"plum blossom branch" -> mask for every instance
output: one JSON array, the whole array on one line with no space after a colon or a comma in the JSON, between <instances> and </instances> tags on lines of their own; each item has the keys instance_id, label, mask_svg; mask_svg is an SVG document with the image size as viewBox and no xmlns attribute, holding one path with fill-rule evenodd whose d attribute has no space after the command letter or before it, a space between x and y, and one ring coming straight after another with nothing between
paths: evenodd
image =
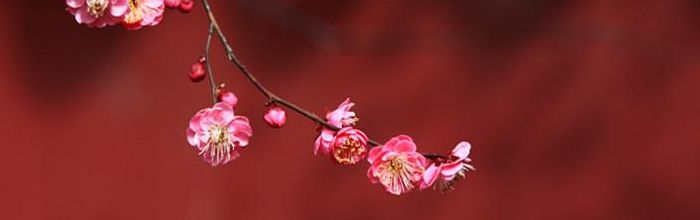
<instances>
[{"instance_id":1,"label":"plum blossom branch","mask_svg":"<svg viewBox=\"0 0 700 220\"><path fill-rule=\"evenodd\" d=\"M247 79L265 96L269 99L267 105L274 104L280 105L286 107L323 126L334 131L338 131L342 129L329 123L317 115L290 102L273 93L264 86L246 67L238 58L230 43L221 29L214 15L208 0L202 0L203 5L209 21L209 30L205 52L205 57L208 61L210 43L212 36L212 31L216 33L224 48L229 61L234 64ZM432 160L440 158L447 159L446 155L439 154L423 153L424 156ZM216 86L213 82L213 76L209 62L206 63L210 78L210 84L214 92L216 90ZM381 146L379 142L370 139L366 142L373 146Z\"/></svg>"},{"instance_id":2,"label":"plum blossom branch","mask_svg":"<svg viewBox=\"0 0 700 220\"><path fill-rule=\"evenodd\" d=\"M268 100L265 105L270 106L263 119L271 126L277 128L282 127L286 120L286 114L282 107L292 110L319 125L319 133L314 143L314 154L320 152L339 164L346 165L356 164L366 159L371 165L367 175L371 183L381 183L390 194L400 195L418 187L422 189L432 187L447 191L451 190L456 180L465 178L467 172L475 170L469 157L471 144L465 141L461 142L448 154L431 154L418 152L416 145L408 135L398 135L382 144L372 140L362 131L353 127L357 121L356 113L350 109L355 105L348 98L334 110L325 114L325 119L278 96L266 88L239 60L216 20L208 0L201 0L209 21L206 42L203 53L196 63L192 65L188 76L192 82L198 82L204 79L208 73L213 105L197 112L192 118L186 131L187 142L197 150L204 160L213 166L225 164L238 157L241 149L247 146L253 131L247 117L233 113L238 99L233 93L224 90L224 84L217 84L210 61L212 41L215 36L221 41L228 59ZM176 8L185 14L192 9L193 0L131 0L127 1L91 0L66 0L67 9L75 18L78 23L97 28L119 24L130 30L156 25L162 20L164 7Z\"/></svg>"}]
</instances>

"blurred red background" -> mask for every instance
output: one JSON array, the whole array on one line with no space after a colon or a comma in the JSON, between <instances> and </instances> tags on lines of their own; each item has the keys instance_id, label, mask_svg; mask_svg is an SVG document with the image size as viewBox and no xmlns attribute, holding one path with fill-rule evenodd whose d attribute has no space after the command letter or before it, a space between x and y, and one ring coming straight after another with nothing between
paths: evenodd
<instances>
[{"instance_id":1,"label":"blurred red background","mask_svg":"<svg viewBox=\"0 0 700 220\"><path fill-rule=\"evenodd\" d=\"M446 152L463 139L473 143L472 158L477 169L449 195L427 190L396 197L369 183L365 175L367 165L343 167L311 154L316 125L294 114L282 130L270 129L262 120L265 99L226 61L217 42L213 62L217 77L237 93L240 100L236 113L250 116L255 133L251 144L237 161L214 169L200 160L186 142L185 129L192 114L210 104L205 83L192 84L184 73L202 52L207 22L198 1L190 15L168 10L161 25L131 32L119 27L92 29L75 23L62 1L7 1L0 17L0 75L0 117L3 152L0 157L0 219L699 219L700 190L698 147L700 140L700 104L697 99L700 86L700 2L687 0L640 1L574 0L489 0L393 1L249 0L213 2L214 10L242 60L272 90L291 101L322 114L350 96L356 102L361 126L373 139L384 141L397 134L411 134L423 151Z\"/></svg>"}]
</instances>

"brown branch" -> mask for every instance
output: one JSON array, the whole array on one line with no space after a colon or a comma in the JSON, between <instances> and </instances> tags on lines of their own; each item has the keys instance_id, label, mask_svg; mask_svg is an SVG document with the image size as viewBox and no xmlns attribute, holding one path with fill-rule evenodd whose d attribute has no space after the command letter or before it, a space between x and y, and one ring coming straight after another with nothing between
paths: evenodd
<instances>
[{"instance_id":1,"label":"brown branch","mask_svg":"<svg viewBox=\"0 0 700 220\"><path fill-rule=\"evenodd\" d=\"M205 46L205 50L203 55L206 68L208 73L209 83L211 90L212 101L215 103L217 102L217 86L214 78L214 74L212 70L211 65L209 61L211 44L214 29L213 25L209 25L208 34Z\"/></svg>"},{"instance_id":2,"label":"brown branch","mask_svg":"<svg viewBox=\"0 0 700 220\"><path fill-rule=\"evenodd\" d=\"M276 95L262 85L252 73L241 62L236 55L231 45L222 31L215 18L208 0L202 0L204 8L209 20L210 26L205 55L207 56L212 35L212 30L216 33L222 44L225 50L228 60L233 63L248 80L265 96L269 99L268 104L275 104L283 106L294 111L324 127L336 131L340 130L340 128L330 124L325 120L321 118L317 115L294 104ZM426 154L422 154L429 159L434 160L437 158L443 158L447 160L448 156L440 154ZM368 143L373 146L380 146L380 143L370 139ZM210 69L209 71L210 79L213 79ZM207 67L209 68L208 56L207 59Z\"/></svg>"}]
</instances>

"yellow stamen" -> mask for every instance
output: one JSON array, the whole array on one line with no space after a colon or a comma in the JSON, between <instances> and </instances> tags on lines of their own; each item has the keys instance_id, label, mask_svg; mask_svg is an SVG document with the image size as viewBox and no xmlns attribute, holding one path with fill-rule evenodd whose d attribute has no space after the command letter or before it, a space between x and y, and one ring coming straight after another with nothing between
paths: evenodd
<instances>
[{"instance_id":1,"label":"yellow stamen","mask_svg":"<svg viewBox=\"0 0 700 220\"><path fill-rule=\"evenodd\" d=\"M130 11L125 17L123 21L127 24L134 24L140 22L142 19L142 12L140 2L140 0L128 0Z\"/></svg>"},{"instance_id":2,"label":"yellow stamen","mask_svg":"<svg viewBox=\"0 0 700 220\"><path fill-rule=\"evenodd\" d=\"M88 13L96 17L98 17L102 16L108 5L108 0L87 0L86 3L88 7L87 9Z\"/></svg>"}]
</instances>

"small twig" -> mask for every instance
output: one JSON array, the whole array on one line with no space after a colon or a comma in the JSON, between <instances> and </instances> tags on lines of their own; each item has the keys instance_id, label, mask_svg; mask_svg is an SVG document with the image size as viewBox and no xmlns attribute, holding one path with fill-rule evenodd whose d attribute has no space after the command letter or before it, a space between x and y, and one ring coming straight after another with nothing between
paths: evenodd
<instances>
[{"instance_id":1,"label":"small twig","mask_svg":"<svg viewBox=\"0 0 700 220\"><path fill-rule=\"evenodd\" d=\"M265 96L269 99L268 103L280 105L292 110L326 128L336 131L340 130L340 128L330 124L325 120L321 118L317 115L294 104L274 94L260 83L257 79L242 63L238 58L218 24L210 7L208 0L201 0L209 20L210 32L209 31L208 42L209 42L212 36L212 31L215 31L225 50L228 60L233 63L248 80ZM437 158L448 158L447 156L439 154L430 154L424 153L423 155L429 159L434 160ZM368 143L373 146L380 146L381 144L373 140L369 140ZM207 44L206 52L208 51L209 44Z\"/></svg>"},{"instance_id":2,"label":"small twig","mask_svg":"<svg viewBox=\"0 0 700 220\"><path fill-rule=\"evenodd\" d=\"M212 100L215 104L217 101L217 86L214 78L214 74L212 70L211 65L209 61L210 55L210 51L211 43L213 35L214 27L213 25L209 25L208 32L208 34L205 46L205 50L203 56L205 60L205 65L207 69L208 74L209 82L211 89Z\"/></svg>"}]
</instances>

